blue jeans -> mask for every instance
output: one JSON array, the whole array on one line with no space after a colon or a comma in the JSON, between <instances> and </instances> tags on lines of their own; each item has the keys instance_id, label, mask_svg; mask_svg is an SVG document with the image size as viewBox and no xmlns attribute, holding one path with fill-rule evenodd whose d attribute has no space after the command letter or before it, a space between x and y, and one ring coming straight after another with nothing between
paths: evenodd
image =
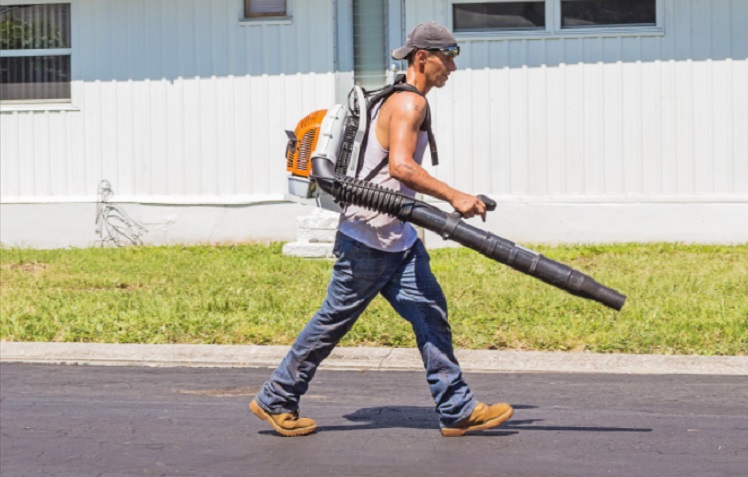
<instances>
[{"instance_id":1,"label":"blue jeans","mask_svg":"<svg viewBox=\"0 0 748 477\"><path fill-rule=\"evenodd\" d=\"M339 341L352 327L361 314L379 292L399 314L411 323L424 364L430 388L442 426L453 426L470 416L476 404L472 393L464 379L453 351L451 329L448 322L446 301L440 286L430 268L428 253L419 239L410 250L393 253L376 250L338 232L334 249L337 258L328 288L327 296L319 310L301 332L286 356L257 396L258 404L270 413L294 412L298 410L300 397L305 393L319 365L332 351Z\"/></svg>"}]
</instances>

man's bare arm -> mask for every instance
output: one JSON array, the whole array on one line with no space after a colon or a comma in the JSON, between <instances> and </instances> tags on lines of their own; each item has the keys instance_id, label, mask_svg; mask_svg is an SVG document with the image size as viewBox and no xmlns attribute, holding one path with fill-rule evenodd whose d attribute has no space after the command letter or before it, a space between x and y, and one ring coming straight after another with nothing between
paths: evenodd
<instances>
[{"instance_id":1,"label":"man's bare arm","mask_svg":"<svg viewBox=\"0 0 748 477\"><path fill-rule=\"evenodd\" d=\"M485 220L486 209L484 204L474 196L462 192L433 177L413 159L417 145L418 135L426 115L426 100L416 94L404 93L391 98L398 100L392 104L389 133L389 171L391 176L397 179L415 191L449 202L455 209L467 218L479 215Z\"/></svg>"}]
</instances>

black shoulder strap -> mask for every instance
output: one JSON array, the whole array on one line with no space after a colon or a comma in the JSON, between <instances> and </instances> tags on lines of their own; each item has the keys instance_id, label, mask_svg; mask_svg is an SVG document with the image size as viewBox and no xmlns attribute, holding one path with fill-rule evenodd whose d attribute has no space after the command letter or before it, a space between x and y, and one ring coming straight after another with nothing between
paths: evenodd
<instances>
[{"instance_id":1,"label":"black shoulder strap","mask_svg":"<svg viewBox=\"0 0 748 477\"><path fill-rule=\"evenodd\" d=\"M404 91L412 92L420 95L426 99L424 94L419 90L413 86L405 82L406 77L403 73L397 76L392 84L385 87L375 95L369 101L366 113L370 119L375 106L389 98L393 93ZM426 116L420 130L427 132L429 146L431 153L432 165L438 165L438 153L434 136L431 127L431 120L430 107L427 99L426 101L427 107ZM374 178L387 164L389 160L388 154L366 177L364 180L368 181ZM369 131L366 131L366 135L362 144L361 148L363 155L368 139ZM363 166L363 156L358 162L357 178Z\"/></svg>"},{"instance_id":2,"label":"black shoulder strap","mask_svg":"<svg viewBox=\"0 0 748 477\"><path fill-rule=\"evenodd\" d=\"M423 97L426 99L422 92L415 87L411 85L404 82L405 78L405 75L399 75L396 79L395 83L393 83L393 93L395 92L406 91L415 93ZM426 116L421 126L420 130L425 131L429 131L431 126L431 122L430 107L427 99L426 101L427 105ZM397 80L401 80L399 84Z\"/></svg>"},{"instance_id":3,"label":"black shoulder strap","mask_svg":"<svg viewBox=\"0 0 748 477\"><path fill-rule=\"evenodd\" d=\"M408 91L416 93L420 95L426 99L427 106L426 117L420 129L427 132L428 142L429 140L429 146L431 153L432 165L436 166L439 164L438 157L438 153L435 138L431 126L431 121L430 106L427 99L425 97L418 89L411 85L404 82L405 75L399 75L403 77L403 84L396 84L395 91Z\"/></svg>"}]
</instances>

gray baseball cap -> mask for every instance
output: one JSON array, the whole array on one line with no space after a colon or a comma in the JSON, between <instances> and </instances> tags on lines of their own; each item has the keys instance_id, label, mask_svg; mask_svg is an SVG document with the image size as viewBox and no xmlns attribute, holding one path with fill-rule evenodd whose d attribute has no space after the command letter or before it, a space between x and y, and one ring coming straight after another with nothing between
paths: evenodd
<instances>
[{"instance_id":1,"label":"gray baseball cap","mask_svg":"<svg viewBox=\"0 0 748 477\"><path fill-rule=\"evenodd\" d=\"M433 21L428 21L416 25L408 35L405 45L392 51L391 55L393 59L401 60L406 58L410 53L416 49L439 49L453 47L457 47L457 41L451 32L445 27ZM456 52L459 53L459 47Z\"/></svg>"}]
</instances>

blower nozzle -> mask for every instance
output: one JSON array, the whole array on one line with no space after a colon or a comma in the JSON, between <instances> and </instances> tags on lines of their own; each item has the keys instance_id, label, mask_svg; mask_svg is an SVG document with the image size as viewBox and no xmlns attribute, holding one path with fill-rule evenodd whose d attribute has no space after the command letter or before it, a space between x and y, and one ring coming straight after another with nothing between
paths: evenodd
<instances>
[{"instance_id":1,"label":"blower nozzle","mask_svg":"<svg viewBox=\"0 0 748 477\"><path fill-rule=\"evenodd\" d=\"M464 222L459 214L445 212L429 204L371 183L345 176L335 176L333 162L324 158L312 157L312 177L320 188L329 194L339 203L355 205L387 214L422 227L440 235L445 239L453 240L490 258L517 270L577 296L593 300L616 310L620 311L626 301L626 296L610 288L603 286L587 275L487 231L482 230Z\"/></svg>"}]
</instances>

